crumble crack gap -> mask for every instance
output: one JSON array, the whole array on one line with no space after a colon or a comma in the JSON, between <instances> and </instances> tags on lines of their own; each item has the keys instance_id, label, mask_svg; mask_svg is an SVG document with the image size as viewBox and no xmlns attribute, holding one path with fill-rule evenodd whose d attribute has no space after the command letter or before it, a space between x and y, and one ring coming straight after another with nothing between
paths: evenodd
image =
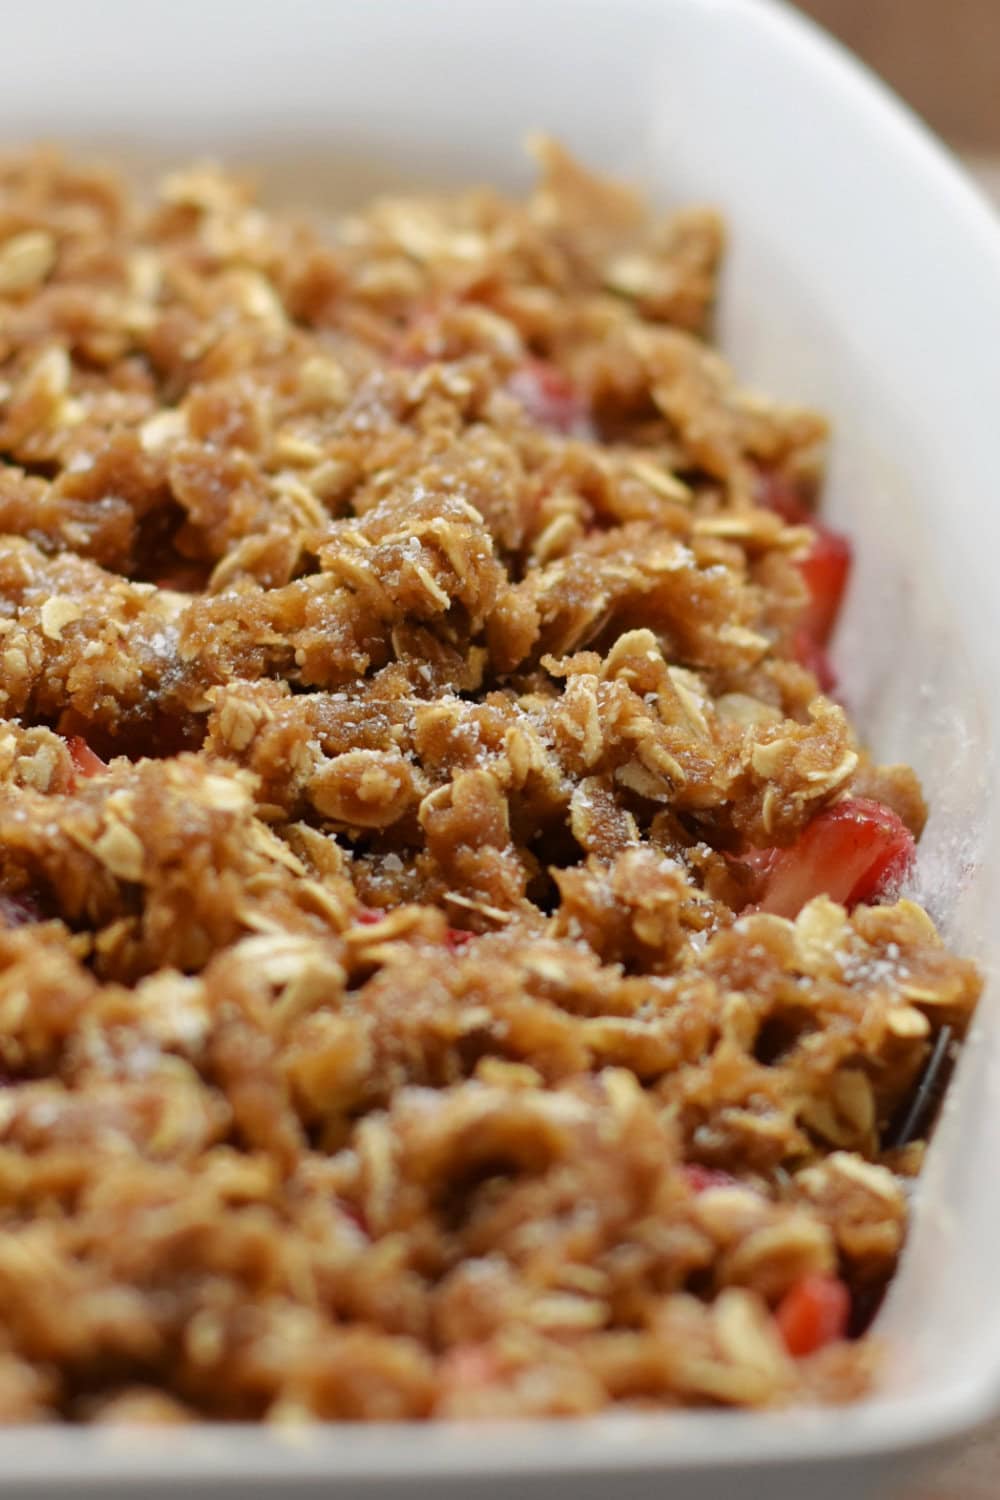
<instances>
[{"instance_id":1,"label":"crumble crack gap","mask_svg":"<svg viewBox=\"0 0 1000 1500\"><path fill-rule=\"evenodd\" d=\"M875 1345L852 1335L893 1274L907 1227L907 1184L920 1168L935 1060L964 1034L980 982L904 892L926 811L914 772L872 760L838 701L826 652L849 578L850 545L815 516L827 428L821 418L742 389L710 341L723 227L709 209L655 218L629 189L594 177L551 140L535 140L540 182L524 202L484 189L456 197L380 200L328 230L261 210L244 185L207 166L177 170L146 203L103 170L42 152L0 162L0 1419L76 1422L439 1418L854 1399L878 1372Z\"/></svg>"}]
</instances>

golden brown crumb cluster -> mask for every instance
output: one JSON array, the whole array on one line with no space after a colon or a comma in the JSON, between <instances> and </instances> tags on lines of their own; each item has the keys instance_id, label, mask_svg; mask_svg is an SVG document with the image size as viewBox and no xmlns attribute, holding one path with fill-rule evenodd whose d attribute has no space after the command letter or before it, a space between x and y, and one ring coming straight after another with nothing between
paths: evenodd
<instances>
[{"instance_id":1,"label":"golden brown crumb cluster","mask_svg":"<svg viewBox=\"0 0 1000 1500\"><path fill-rule=\"evenodd\" d=\"M845 908L819 894L794 918L751 910L762 850L793 850L818 817L858 796L890 808L917 834L924 809L912 772L873 766L795 643L808 593L800 563L814 532L761 499L765 481L808 501L820 469L823 422L742 391L706 341L722 239L717 219L700 210L654 221L627 191L588 176L550 142L538 142L541 184L524 204L483 191L455 199L379 202L327 232L262 212L239 185L208 169L176 173L147 208L106 175L42 155L6 160L0 170L0 1411L2 1419L415 1418L850 1397L866 1384L869 1350L819 1326L803 1287L849 1287L858 1318L894 1269L919 1145L887 1152L888 1134L944 1025L960 1030L978 983L911 902Z\"/></svg>"}]
</instances>

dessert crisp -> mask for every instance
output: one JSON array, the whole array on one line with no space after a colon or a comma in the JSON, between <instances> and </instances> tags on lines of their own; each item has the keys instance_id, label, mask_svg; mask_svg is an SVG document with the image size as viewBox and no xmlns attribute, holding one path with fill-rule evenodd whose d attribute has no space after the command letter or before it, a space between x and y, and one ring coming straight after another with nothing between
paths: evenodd
<instances>
[{"instance_id":1,"label":"dessert crisp","mask_svg":"<svg viewBox=\"0 0 1000 1500\"><path fill-rule=\"evenodd\" d=\"M491 192L378 202L328 228L262 211L240 184L204 167L169 175L148 204L102 172L41 153L4 160L0 177L0 1418L10 1421L418 1419L849 1399L866 1389L873 1359L863 1330L899 1257L926 1124L926 1065L963 1032L979 982L903 890L926 810L913 772L870 760L838 699L826 650L849 569L848 543L814 517L825 423L741 388L709 341L723 231L706 210L660 218L541 139L539 187L523 202Z\"/></svg>"}]
</instances>

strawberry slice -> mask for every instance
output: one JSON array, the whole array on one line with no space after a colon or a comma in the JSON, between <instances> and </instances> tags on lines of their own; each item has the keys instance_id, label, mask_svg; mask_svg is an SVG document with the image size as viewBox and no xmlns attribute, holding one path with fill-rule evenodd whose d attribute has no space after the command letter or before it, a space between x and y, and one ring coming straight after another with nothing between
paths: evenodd
<instances>
[{"instance_id":1,"label":"strawberry slice","mask_svg":"<svg viewBox=\"0 0 1000 1500\"><path fill-rule=\"evenodd\" d=\"M360 925L376 925L387 915L385 908L372 908L365 906L360 906L355 913L355 921Z\"/></svg>"},{"instance_id":2,"label":"strawberry slice","mask_svg":"<svg viewBox=\"0 0 1000 1500\"><path fill-rule=\"evenodd\" d=\"M692 1193L697 1194L713 1188L735 1186L738 1180L730 1173L722 1169L707 1167L699 1163L686 1163L681 1166L680 1171Z\"/></svg>"},{"instance_id":3,"label":"strawberry slice","mask_svg":"<svg viewBox=\"0 0 1000 1500\"><path fill-rule=\"evenodd\" d=\"M362 1232L368 1234L367 1218L363 1208L344 1197L338 1196L336 1200L336 1204L341 1213Z\"/></svg>"},{"instance_id":4,"label":"strawberry slice","mask_svg":"<svg viewBox=\"0 0 1000 1500\"><path fill-rule=\"evenodd\" d=\"M915 843L909 830L892 810L873 800L856 798L844 800L818 814L790 848L752 852L745 861L758 876L761 895L755 910L793 919L813 897L824 894L850 908L859 903L873 903L902 880L915 858Z\"/></svg>"},{"instance_id":5,"label":"strawberry slice","mask_svg":"<svg viewBox=\"0 0 1000 1500\"><path fill-rule=\"evenodd\" d=\"M849 1289L836 1277L815 1272L804 1277L786 1293L776 1309L775 1320L788 1352L795 1358L803 1358L846 1336L851 1308Z\"/></svg>"},{"instance_id":6,"label":"strawberry slice","mask_svg":"<svg viewBox=\"0 0 1000 1500\"><path fill-rule=\"evenodd\" d=\"M772 510L790 525L801 525L814 524L810 513L793 481L781 474L773 471L759 470L755 478L754 498L759 506Z\"/></svg>"},{"instance_id":7,"label":"strawberry slice","mask_svg":"<svg viewBox=\"0 0 1000 1500\"><path fill-rule=\"evenodd\" d=\"M555 433L583 439L593 436L588 409L584 399L563 372L548 362L538 359L528 359L513 372L508 383L508 390L520 403L531 418L537 425Z\"/></svg>"},{"instance_id":8,"label":"strawberry slice","mask_svg":"<svg viewBox=\"0 0 1000 1500\"><path fill-rule=\"evenodd\" d=\"M848 539L811 516L793 482L778 473L762 471L757 476L755 497L758 503L779 515L790 525L807 526L813 531L813 541L809 553L798 563L810 597L802 616L795 642L795 655L800 664L813 671L825 692L836 686L832 671L820 650L828 643L837 619L849 577L853 551Z\"/></svg>"},{"instance_id":9,"label":"strawberry slice","mask_svg":"<svg viewBox=\"0 0 1000 1500\"><path fill-rule=\"evenodd\" d=\"M821 525L814 525L815 538L808 554L799 563L800 571L808 589L810 598L800 620L800 628L821 648L828 643L837 619L848 580L852 557L850 544L846 537Z\"/></svg>"},{"instance_id":10,"label":"strawberry slice","mask_svg":"<svg viewBox=\"0 0 1000 1500\"><path fill-rule=\"evenodd\" d=\"M96 775L106 769L106 762L92 750L85 740L80 735L72 735L67 740L67 747L77 775L86 778Z\"/></svg>"},{"instance_id":11,"label":"strawberry slice","mask_svg":"<svg viewBox=\"0 0 1000 1500\"><path fill-rule=\"evenodd\" d=\"M829 695L834 692L837 686L837 678L825 646L819 643L806 628L798 627L794 640L794 655L798 664L813 673L823 693Z\"/></svg>"}]
</instances>

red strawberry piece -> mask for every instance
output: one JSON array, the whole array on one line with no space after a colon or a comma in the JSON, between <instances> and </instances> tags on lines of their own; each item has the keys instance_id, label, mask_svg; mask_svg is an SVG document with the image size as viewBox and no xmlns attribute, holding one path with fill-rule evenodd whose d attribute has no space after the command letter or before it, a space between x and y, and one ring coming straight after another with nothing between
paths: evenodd
<instances>
[{"instance_id":1,"label":"red strawberry piece","mask_svg":"<svg viewBox=\"0 0 1000 1500\"><path fill-rule=\"evenodd\" d=\"M788 1352L795 1358L803 1358L846 1336L851 1310L850 1292L844 1283L834 1276L814 1273L804 1277L789 1290L779 1304L775 1313L775 1320Z\"/></svg>"},{"instance_id":2,"label":"red strawberry piece","mask_svg":"<svg viewBox=\"0 0 1000 1500\"><path fill-rule=\"evenodd\" d=\"M794 643L794 653L796 661L815 676L822 692L829 695L836 689L837 679L826 649L805 628L801 627L796 632Z\"/></svg>"},{"instance_id":3,"label":"red strawberry piece","mask_svg":"<svg viewBox=\"0 0 1000 1500\"><path fill-rule=\"evenodd\" d=\"M528 359L513 372L508 383L508 390L521 404L531 419L539 426L555 433L580 438L587 438L593 436L587 405L580 393L560 370L548 362L538 359Z\"/></svg>"},{"instance_id":4,"label":"red strawberry piece","mask_svg":"<svg viewBox=\"0 0 1000 1500\"><path fill-rule=\"evenodd\" d=\"M823 526L814 526L815 538L809 553L800 561L799 568L809 592L809 601L800 620L800 627L818 646L826 646L836 622L847 585L851 563L851 547L846 537Z\"/></svg>"},{"instance_id":5,"label":"red strawberry piece","mask_svg":"<svg viewBox=\"0 0 1000 1500\"><path fill-rule=\"evenodd\" d=\"M756 477L754 498L759 506L772 510L790 525L812 524L811 516L798 489L790 479L777 472L760 470Z\"/></svg>"},{"instance_id":6,"label":"red strawberry piece","mask_svg":"<svg viewBox=\"0 0 1000 1500\"><path fill-rule=\"evenodd\" d=\"M781 474L761 470L757 478L755 498L760 505L772 510L789 524L809 527L813 533L813 543L799 566L810 597L802 616L795 644L796 659L815 673L825 692L835 685L829 664L818 652L818 648L825 647L833 631L847 585L852 559L850 540L811 517L794 483Z\"/></svg>"},{"instance_id":7,"label":"red strawberry piece","mask_svg":"<svg viewBox=\"0 0 1000 1500\"><path fill-rule=\"evenodd\" d=\"M363 1208L347 1199L338 1196L337 1205L342 1214L358 1229L367 1234L368 1230L366 1215Z\"/></svg>"},{"instance_id":8,"label":"red strawberry piece","mask_svg":"<svg viewBox=\"0 0 1000 1500\"><path fill-rule=\"evenodd\" d=\"M374 925L381 921L386 915L385 909L373 908L363 906L358 908L355 914L355 921L361 925Z\"/></svg>"},{"instance_id":9,"label":"red strawberry piece","mask_svg":"<svg viewBox=\"0 0 1000 1500\"><path fill-rule=\"evenodd\" d=\"M792 918L814 897L824 894L848 907L875 901L899 884L915 859L915 844L911 833L892 810L870 799L847 799L819 813L790 848L753 852L746 862L759 873L761 894L755 910Z\"/></svg>"},{"instance_id":10,"label":"red strawberry piece","mask_svg":"<svg viewBox=\"0 0 1000 1500\"><path fill-rule=\"evenodd\" d=\"M469 931L452 927L448 927L445 934L445 944L451 951L456 951L464 947L471 939L473 934Z\"/></svg>"},{"instance_id":11,"label":"red strawberry piece","mask_svg":"<svg viewBox=\"0 0 1000 1500\"><path fill-rule=\"evenodd\" d=\"M699 1163L684 1163L681 1168L681 1172L688 1186L693 1193L697 1194L712 1188L723 1187L730 1187L736 1184L737 1180L733 1175L721 1169L707 1167Z\"/></svg>"},{"instance_id":12,"label":"red strawberry piece","mask_svg":"<svg viewBox=\"0 0 1000 1500\"><path fill-rule=\"evenodd\" d=\"M81 777L88 778L98 774L106 768L106 762L94 752L82 737L77 735L67 738L67 746L76 774Z\"/></svg>"}]
</instances>

